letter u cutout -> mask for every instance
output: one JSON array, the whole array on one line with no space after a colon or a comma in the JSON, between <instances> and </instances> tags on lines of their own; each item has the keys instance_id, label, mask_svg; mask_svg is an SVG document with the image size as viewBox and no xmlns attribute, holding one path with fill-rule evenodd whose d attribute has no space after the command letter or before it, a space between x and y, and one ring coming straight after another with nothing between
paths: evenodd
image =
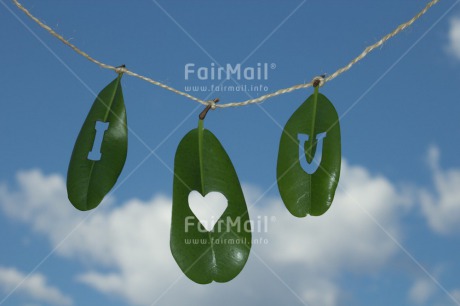
<instances>
[{"instance_id":1,"label":"letter u cutout","mask_svg":"<svg viewBox=\"0 0 460 306\"><path fill-rule=\"evenodd\" d=\"M309 140L309 134L304 134L298 133L299 146L299 162L302 168L306 173L311 174L315 173L321 163L322 157L323 144L323 140L326 136L327 132L323 132L316 135L317 145L316 151L311 163L308 163L306 156L304 146L305 148L305 142Z\"/></svg>"}]
</instances>

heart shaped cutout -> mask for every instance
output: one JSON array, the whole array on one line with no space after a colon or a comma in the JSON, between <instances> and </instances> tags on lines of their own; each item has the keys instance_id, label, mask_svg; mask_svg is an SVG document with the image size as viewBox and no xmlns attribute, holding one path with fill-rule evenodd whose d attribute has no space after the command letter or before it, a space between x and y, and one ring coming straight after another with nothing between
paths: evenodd
<instances>
[{"instance_id":1,"label":"heart shaped cutout","mask_svg":"<svg viewBox=\"0 0 460 306\"><path fill-rule=\"evenodd\" d=\"M207 231L211 231L226 209L228 205L228 201L224 195L218 192L211 192L203 197L200 193L196 191L191 191L188 197L189 206L192 211L199 221Z\"/></svg>"}]
</instances>

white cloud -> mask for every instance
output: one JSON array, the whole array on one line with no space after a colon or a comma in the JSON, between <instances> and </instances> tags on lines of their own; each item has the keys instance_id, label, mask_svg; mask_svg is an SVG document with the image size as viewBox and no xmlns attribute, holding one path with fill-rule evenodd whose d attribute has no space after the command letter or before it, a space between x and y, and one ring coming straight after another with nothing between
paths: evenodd
<instances>
[{"instance_id":1,"label":"white cloud","mask_svg":"<svg viewBox=\"0 0 460 306\"><path fill-rule=\"evenodd\" d=\"M339 300L340 291L337 285L330 281L318 279L318 282L311 283L308 289L304 290L303 297L304 301L307 301L307 305L311 305L332 306L337 305Z\"/></svg>"},{"instance_id":2,"label":"white cloud","mask_svg":"<svg viewBox=\"0 0 460 306\"><path fill-rule=\"evenodd\" d=\"M0 204L8 216L30 224L38 232L47 236L53 246L59 245L69 232L73 234L56 250L60 255L86 262L87 270L77 276L77 280L111 296L119 295L131 304L150 305L159 298L160 304L177 304L186 299L191 304L211 305L225 293L226 300L220 299L222 305L233 305L243 302L254 305L271 304L297 304L299 298L309 305L336 306L342 294L338 278L343 272L367 275L377 272L397 251L397 247L387 235L391 235L396 239L401 239L400 220L403 213L409 209L410 199L385 178L373 176L365 169L343 163L341 186L331 209L324 216L299 219L290 215L279 198L265 198L252 207L251 203L261 194L254 188L245 188L251 216L254 220L259 216L276 216L276 222L270 222L268 233L254 234L255 238L261 237L269 240L268 245L254 245L250 258L242 274L228 284L198 285L186 280L170 254L169 245L169 236L171 213L171 200L163 196L157 196L148 201L132 200L118 206L99 209L91 213L79 213L67 202L63 177L54 175L46 176L37 171L18 173L18 191L11 191L5 186L0 186ZM84 218L88 218L77 230L73 229Z\"/></svg>"},{"instance_id":3,"label":"white cloud","mask_svg":"<svg viewBox=\"0 0 460 306\"><path fill-rule=\"evenodd\" d=\"M420 191L420 196L422 208L422 212L428 221L429 226L435 231L442 234L454 233L460 230L460 170L454 169L447 171L442 171L439 165L439 157L440 155L438 147L431 147L428 154L428 161L433 173L434 183L437 195L435 195L425 189Z\"/></svg>"},{"instance_id":4,"label":"white cloud","mask_svg":"<svg viewBox=\"0 0 460 306\"><path fill-rule=\"evenodd\" d=\"M436 292L437 288L435 284L431 279L425 278L420 278L415 281L409 292L409 299L413 302L419 305L425 304L433 295Z\"/></svg>"},{"instance_id":5,"label":"white cloud","mask_svg":"<svg viewBox=\"0 0 460 306\"><path fill-rule=\"evenodd\" d=\"M73 304L72 299L62 293L55 287L48 285L45 277L41 274L37 273L30 275L27 279L25 274L12 267L0 267L0 287L4 292L8 294L15 289L18 284L20 284L17 290L22 294L37 301L51 303L57 305L67 306Z\"/></svg>"},{"instance_id":6,"label":"white cloud","mask_svg":"<svg viewBox=\"0 0 460 306\"><path fill-rule=\"evenodd\" d=\"M450 293L452 296L456 301L460 301L460 289L456 289L454 290Z\"/></svg>"},{"instance_id":7,"label":"white cloud","mask_svg":"<svg viewBox=\"0 0 460 306\"><path fill-rule=\"evenodd\" d=\"M400 192L387 180L381 177L373 177L363 167L351 167L344 163L342 170L341 187L337 191L333 206L327 213L320 217L308 217L304 219L294 218L287 213L282 203L276 201L262 212L280 217L276 227L269 233L274 235L272 246L276 249L283 249L283 253L275 252L268 253L274 261L282 263L297 263L312 267L322 273L326 271L332 274L336 271L346 270L355 271L360 270L367 271L381 266L396 250L395 245L387 234L392 235L395 239L399 239L399 221L403 212L409 208L410 198L405 196ZM379 225L387 232L382 231Z\"/></svg>"},{"instance_id":8,"label":"white cloud","mask_svg":"<svg viewBox=\"0 0 460 306\"><path fill-rule=\"evenodd\" d=\"M450 26L448 36L449 41L448 43L447 50L454 56L459 59L460 59L460 17L455 17L450 20Z\"/></svg>"}]
</instances>

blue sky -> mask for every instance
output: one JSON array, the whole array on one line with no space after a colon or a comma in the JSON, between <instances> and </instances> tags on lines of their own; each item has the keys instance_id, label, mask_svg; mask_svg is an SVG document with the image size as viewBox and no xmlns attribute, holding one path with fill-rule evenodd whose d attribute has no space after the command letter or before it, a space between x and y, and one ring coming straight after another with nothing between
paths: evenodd
<instances>
[{"instance_id":1,"label":"blue sky","mask_svg":"<svg viewBox=\"0 0 460 306\"><path fill-rule=\"evenodd\" d=\"M254 234L268 240L268 244L255 246L243 272L229 284L196 285L183 276L169 252L173 156L180 139L196 125L201 105L126 75L122 79L130 129L128 159L113 195L93 213L77 212L66 199L65 176L74 141L96 94L116 76L79 56L26 18L10 1L0 0L0 23L2 70L0 77L2 107L0 122L2 158L0 164L0 305L175 305L186 304L259 305L460 305L459 259L460 225L460 102L460 1L441 1L416 23L320 90L333 102L341 116L343 167L338 193L331 209L323 217L299 219L289 215L280 198L275 184L277 149L282 127L297 108L311 93L311 88L276 97L258 105L212 111L206 119L205 126L213 131L226 149L243 184L251 216L276 216L267 233ZM268 80L241 80L245 85L266 85L268 92L311 80L316 74L331 73L423 8L425 1L280 1L69 1L22 2L31 12L89 54L113 66L126 64L128 68L184 91L188 85L218 85L216 80L185 79L184 70L189 62L201 67L241 63L248 67L269 63ZM199 98L220 98L223 103L245 100L267 92L218 92L195 92Z\"/></svg>"}]
</instances>

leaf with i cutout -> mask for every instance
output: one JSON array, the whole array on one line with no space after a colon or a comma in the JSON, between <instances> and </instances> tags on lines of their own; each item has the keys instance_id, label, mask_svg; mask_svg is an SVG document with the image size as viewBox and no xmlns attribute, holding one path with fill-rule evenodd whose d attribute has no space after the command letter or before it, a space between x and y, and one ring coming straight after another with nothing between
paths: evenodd
<instances>
[{"instance_id":1,"label":"leaf with i cutout","mask_svg":"<svg viewBox=\"0 0 460 306\"><path fill-rule=\"evenodd\" d=\"M92 209L98 206L105 196L115 184L123 168L127 154L127 125L126 112L123 97L120 75L100 92L93 104L81 129L73 149L67 175L67 191L70 202L78 209L84 211ZM103 124L108 125L105 131L97 128Z\"/></svg>"},{"instance_id":2,"label":"leaf with i cutout","mask_svg":"<svg viewBox=\"0 0 460 306\"><path fill-rule=\"evenodd\" d=\"M304 217L309 214L315 216L323 215L329 208L333 200L340 176L341 158L341 147L339 118L333 105L326 97L318 92L318 87L315 87L315 91L294 113L286 124L280 141L277 168L277 176L279 192L284 203L290 213L297 217Z\"/></svg>"},{"instance_id":3,"label":"leaf with i cutout","mask_svg":"<svg viewBox=\"0 0 460 306\"><path fill-rule=\"evenodd\" d=\"M251 245L251 226L243 193L235 170L230 159L219 141L210 131L203 128L203 121L200 119L198 128L191 131L182 139L177 149L174 164L172 221L170 245L172 254L184 274L192 280L201 284L206 284L213 281L220 282L227 282L237 276L243 268L249 256ZM198 191L203 197L212 192L221 193L227 200L227 207L216 223L211 231L207 231L192 211L189 204L189 196L192 191Z\"/></svg>"}]
</instances>

